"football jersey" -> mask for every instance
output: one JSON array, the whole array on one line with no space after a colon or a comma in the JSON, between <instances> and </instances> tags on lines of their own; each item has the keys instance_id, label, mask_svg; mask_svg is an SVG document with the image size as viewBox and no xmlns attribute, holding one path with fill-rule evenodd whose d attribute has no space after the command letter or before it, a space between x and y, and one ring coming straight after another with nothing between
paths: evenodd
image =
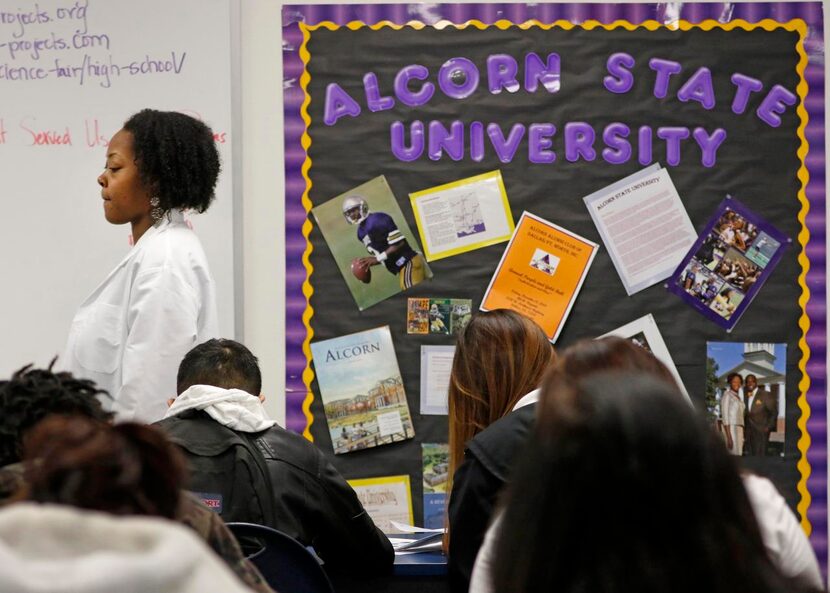
<instances>
[{"instance_id":1,"label":"football jersey","mask_svg":"<svg viewBox=\"0 0 830 593\"><path fill-rule=\"evenodd\" d=\"M706 289L704 297L707 301L713 299L717 295L718 287L714 284L710 284Z\"/></svg>"},{"instance_id":2,"label":"football jersey","mask_svg":"<svg viewBox=\"0 0 830 593\"><path fill-rule=\"evenodd\" d=\"M407 241L390 216L381 212L374 212L369 214L365 220L358 225L357 234L359 240L365 245L367 250L371 255L376 256L385 251L393 244ZM417 254L412 248L405 244L403 248L390 256L384 263L385 267L393 274L397 274L402 267Z\"/></svg>"}]
</instances>

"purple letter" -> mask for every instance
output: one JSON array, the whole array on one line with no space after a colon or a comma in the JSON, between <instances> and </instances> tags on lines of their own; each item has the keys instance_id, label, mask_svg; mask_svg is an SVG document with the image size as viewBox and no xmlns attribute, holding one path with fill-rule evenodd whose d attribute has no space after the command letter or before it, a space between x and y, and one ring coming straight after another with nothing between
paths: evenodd
<instances>
[{"instance_id":1,"label":"purple letter","mask_svg":"<svg viewBox=\"0 0 830 593\"><path fill-rule=\"evenodd\" d=\"M595 132L590 124L583 122L572 122L565 125L564 135L565 137L565 147L566 159L571 162L576 162L581 155L584 160L589 161L595 160L596 154L593 145L595 138Z\"/></svg>"},{"instance_id":2,"label":"purple letter","mask_svg":"<svg viewBox=\"0 0 830 593\"><path fill-rule=\"evenodd\" d=\"M529 92L536 92L539 81L549 93L554 93L560 91L560 58L558 54L554 53L549 53L546 66L535 52L529 52L526 56L525 61L525 89Z\"/></svg>"},{"instance_id":3,"label":"purple letter","mask_svg":"<svg viewBox=\"0 0 830 593\"><path fill-rule=\"evenodd\" d=\"M763 84L761 81L739 73L734 73L731 78L732 83L737 87L736 93L733 100L732 107L732 111L736 114L742 114L745 110L751 93L759 91L763 89Z\"/></svg>"},{"instance_id":4,"label":"purple letter","mask_svg":"<svg viewBox=\"0 0 830 593\"><path fill-rule=\"evenodd\" d=\"M649 165L652 161L652 129L648 126L640 126L638 133L638 160L641 165Z\"/></svg>"},{"instance_id":5,"label":"purple letter","mask_svg":"<svg viewBox=\"0 0 830 593\"><path fill-rule=\"evenodd\" d=\"M520 85L516 77L518 69L518 65L515 59L509 55L501 54L492 55L487 58L488 84L489 90L492 94L499 94L504 87L508 92L513 93L519 90Z\"/></svg>"},{"instance_id":6,"label":"purple letter","mask_svg":"<svg viewBox=\"0 0 830 593\"><path fill-rule=\"evenodd\" d=\"M782 121L778 115L784 112L787 106L795 105L798 97L780 85L775 85L766 96L756 111L758 117L772 127L779 127Z\"/></svg>"},{"instance_id":7,"label":"purple letter","mask_svg":"<svg viewBox=\"0 0 830 593\"><path fill-rule=\"evenodd\" d=\"M361 113L361 109L358 103L336 83L330 83L326 89L326 93L324 111L324 123L329 126L334 125L339 118L346 115L355 117Z\"/></svg>"},{"instance_id":8,"label":"purple letter","mask_svg":"<svg viewBox=\"0 0 830 593\"><path fill-rule=\"evenodd\" d=\"M487 126L487 132L493 146L500 161L506 163L511 161L525 132L525 126L522 124L514 124L507 138L505 139L501 129L498 124L492 123Z\"/></svg>"},{"instance_id":9,"label":"purple letter","mask_svg":"<svg viewBox=\"0 0 830 593\"><path fill-rule=\"evenodd\" d=\"M393 154L398 160L407 162L416 160L422 155L424 148L424 124L417 120L412 122L410 127L411 143L411 147L407 148L405 144L404 131L404 124L400 121L393 122L390 129L391 133L391 146Z\"/></svg>"},{"instance_id":10,"label":"purple letter","mask_svg":"<svg viewBox=\"0 0 830 593\"><path fill-rule=\"evenodd\" d=\"M626 93L632 88L634 81L633 74L626 68L633 68L635 64L634 58L630 55L626 53L617 53L610 55L607 61L607 69L610 75L605 77L603 81L605 88L614 93Z\"/></svg>"},{"instance_id":11,"label":"purple letter","mask_svg":"<svg viewBox=\"0 0 830 593\"><path fill-rule=\"evenodd\" d=\"M652 58L649 62L649 67L657 73L655 80L654 91L655 98L664 98L667 93L670 75L678 73L682 70L681 65L677 62L656 58Z\"/></svg>"},{"instance_id":12,"label":"purple letter","mask_svg":"<svg viewBox=\"0 0 830 593\"><path fill-rule=\"evenodd\" d=\"M395 102L392 97L382 97L380 94L377 78L374 73L370 72L365 75L363 79L368 108L373 112L377 112L394 108Z\"/></svg>"},{"instance_id":13,"label":"purple letter","mask_svg":"<svg viewBox=\"0 0 830 593\"><path fill-rule=\"evenodd\" d=\"M630 135L630 129L626 124L615 122L606 126L603 132L603 140L607 147L602 151L602 155L605 161L612 164L622 164L628 161L631 156L632 151L630 143L626 138Z\"/></svg>"},{"instance_id":14,"label":"purple letter","mask_svg":"<svg viewBox=\"0 0 830 593\"><path fill-rule=\"evenodd\" d=\"M666 146L667 164L674 166L680 164L680 156L681 152L680 148L681 140L685 139L689 137L689 132L688 128L682 127L662 127L657 129L657 137L666 140Z\"/></svg>"},{"instance_id":15,"label":"purple letter","mask_svg":"<svg viewBox=\"0 0 830 593\"><path fill-rule=\"evenodd\" d=\"M550 123L535 123L530 125L528 130L529 142L529 161L540 164L555 162L556 157L555 153L549 149L552 144L550 137L555 134L556 129L554 125Z\"/></svg>"},{"instance_id":16,"label":"purple letter","mask_svg":"<svg viewBox=\"0 0 830 593\"><path fill-rule=\"evenodd\" d=\"M701 162L706 167L713 167L716 161L716 153L718 148L726 138L726 132L721 128L716 129L710 137L703 128L699 127L694 130L693 136L702 150L702 157Z\"/></svg>"},{"instance_id":17,"label":"purple letter","mask_svg":"<svg viewBox=\"0 0 830 593\"><path fill-rule=\"evenodd\" d=\"M408 84L411 79L425 80L430 73L426 67L419 65L410 65L401 69L394 79L394 88L397 98L403 103L408 106L413 107L422 105L428 102L434 93L434 85L428 82L423 85L420 91L414 92L410 91Z\"/></svg>"},{"instance_id":18,"label":"purple letter","mask_svg":"<svg viewBox=\"0 0 830 593\"><path fill-rule=\"evenodd\" d=\"M475 162L480 162L484 156L484 131L483 124L478 121L474 121L469 124L470 144L470 153L471 159Z\"/></svg>"},{"instance_id":19,"label":"purple letter","mask_svg":"<svg viewBox=\"0 0 830 593\"><path fill-rule=\"evenodd\" d=\"M710 70L706 67L702 67L697 70L679 90L677 94L679 100L685 102L690 100L694 100L702 104L707 109L713 109L716 103Z\"/></svg>"},{"instance_id":20,"label":"purple letter","mask_svg":"<svg viewBox=\"0 0 830 593\"><path fill-rule=\"evenodd\" d=\"M460 121L454 121L450 123L451 131L448 131L441 122L435 121L431 121L429 125L428 155L430 159L435 161L440 160L442 151L446 152L452 160L457 161L463 159L464 147L464 124Z\"/></svg>"},{"instance_id":21,"label":"purple letter","mask_svg":"<svg viewBox=\"0 0 830 593\"><path fill-rule=\"evenodd\" d=\"M477 67L469 59L463 58L452 58L443 64L440 69L438 75L438 80L440 88L447 96L457 99L463 99L469 96L477 89L479 82L479 73Z\"/></svg>"}]
</instances>

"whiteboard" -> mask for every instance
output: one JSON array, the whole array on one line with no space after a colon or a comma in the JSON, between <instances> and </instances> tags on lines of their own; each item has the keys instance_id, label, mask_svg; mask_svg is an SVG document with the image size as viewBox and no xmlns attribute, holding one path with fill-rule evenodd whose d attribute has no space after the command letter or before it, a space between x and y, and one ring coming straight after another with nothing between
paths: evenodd
<instances>
[{"instance_id":1,"label":"whiteboard","mask_svg":"<svg viewBox=\"0 0 830 593\"><path fill-rule=\"evenodd\" d=\"M188 216L203 244L217 285L220 331L229 338L234 336L234 272L233 177L231 151L231 23L229 0L20 0L0 3L0 379L30 361L43 366L63 350L74 311L129 250L130 225L114 226L105 221L97 178L105 163L106 142L132 113L146 107L184 112L204 120L214 131L222 162L216 200L206 214Z\"/></svg>"}]
</instances>

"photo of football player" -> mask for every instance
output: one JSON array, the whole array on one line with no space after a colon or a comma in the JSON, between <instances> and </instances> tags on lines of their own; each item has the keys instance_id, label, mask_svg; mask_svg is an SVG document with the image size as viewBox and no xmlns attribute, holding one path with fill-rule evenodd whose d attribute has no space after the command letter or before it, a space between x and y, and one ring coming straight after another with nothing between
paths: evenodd
<instances>
[{"instance_id":1,"label":"photo of football player","mask_svg":"<svg viewBox=\"0 0 830 593\"><path fill-rule=\"evenodd\" d=\"M430 267L420 249L418 239L411 229L385 176L381 175L330 198L312 208L311 213L316 227L318 227L357 306L361 311L433 277ZM428 334L428 298L423 314L423 332ZM315 266L319 273L321 267Z\"/></svg>"},{"instance_id":2,"label":"photo of football player","mask_svg":"<svg viewBox=\"0 0 830 593\"><path fill-rule=\"evenodd\" d=\"M371 212L366 198L357 194L347 196L343 201L342 208L343 215L349 224L357 226L357 240L363 244L370 255L360 258L359 264L367 268L383 264L389 273L398 276L401 291L409 288L421 282L425 276L423 256L411 247L391 216L383 212Z\"/></svg>"},{"instance_id":3,"label":"photo of football player","mask_svg":"<svg viewBox=\"0 0 830 593\"><path fill-rule=\"evenodd\" d=\"M429 313L430 327L430 333L434 333L449 334L449 326L444 322L445 316L439 308L438 302L433 302L430 307Z\"/></svg>"}]
</instances>

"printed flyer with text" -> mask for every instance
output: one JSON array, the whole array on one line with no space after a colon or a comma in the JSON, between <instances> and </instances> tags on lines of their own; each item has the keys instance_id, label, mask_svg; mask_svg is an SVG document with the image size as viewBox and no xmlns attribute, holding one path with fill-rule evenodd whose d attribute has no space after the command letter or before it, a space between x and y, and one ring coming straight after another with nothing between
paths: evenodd
<instances>
[{"instance_id":1,"label":"printed flyer with text","mask_svg":"<svg viewBox=\"0 0 830 593\"><path fill-rule=\"evenodd\" d=\"M524 212L506 249L485 294L480 308L484 311L501 308L512 309L525 315L540 325L551 342L555 342L574 303L598 248L597 244L532 214Z\"/></svg>"}]
</instances>

